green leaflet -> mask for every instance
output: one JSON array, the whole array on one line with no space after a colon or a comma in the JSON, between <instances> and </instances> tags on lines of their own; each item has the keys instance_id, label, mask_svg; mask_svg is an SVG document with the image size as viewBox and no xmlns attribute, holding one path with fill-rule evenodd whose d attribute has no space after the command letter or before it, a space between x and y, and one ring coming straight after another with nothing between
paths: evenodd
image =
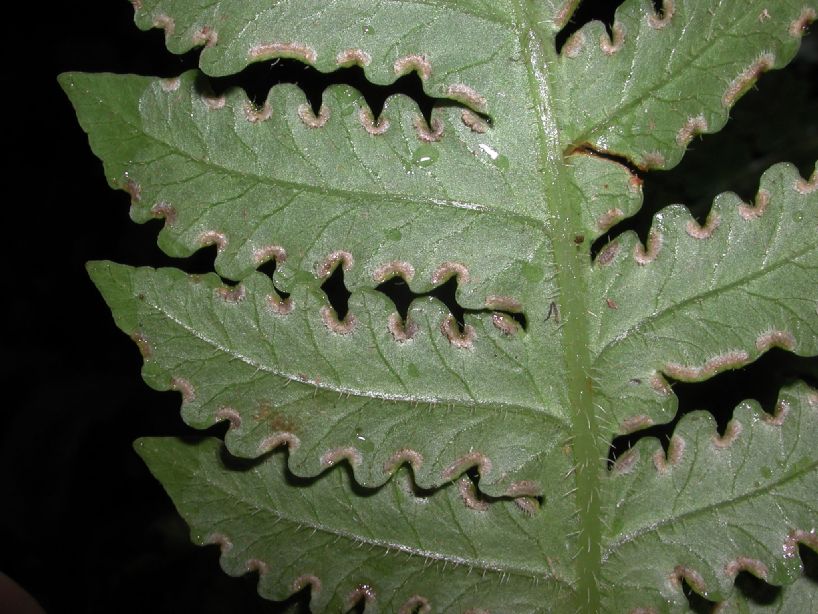
<instances>
[{"instance_id":1,"label":"green leaflet","mask_svg":"<svg viewBox=\"0 0 818 614\"><path fill-rule=\"evenodd\" d=\"M311 580L314 609L336 611L363 598L368 611L678 611L686 608L679 578L726 607L750 607L730 594L736 570L749 569L786 588L782 603L807 603L794 544L815 545L816 393L801 384L781 391L781 420L765 420L756 406L740 405L726 439L717 439L712 421L697 413L681 421L667 459L646 439L608 471L604 461L612 436L671 420L677 404L666 378L696 382L752 361L774 346L805 356L818 355L818 189L785 163L763 173L754 206L723 193L702 227L678 204L657 215L646 247L626 232L590 261L590 243L641 206L641 180L603 152L612 152L643 168L672 167L696 135L720 129L734 103L762 72L788 62L816 8L814 2L665 1L659 15L647 0L623 2L609 38L599 22L582 27L557 55L552 42L579 2L387 1L298 2L143 0L137 4L137 25L164 28L171 51L203 46L199 66L206 75L228 75L264 58L295 57L326 72L355 63L377 84L416 70L429 93L460 104L435 107L428 125L410 100L394 96L376 121L360 95L344 85L329 88L316 115L295 86L273 87L262 109L253 107L240 89L214 96L196 70L168 80L132 76L67 74L60 78L112 186L130 191L134 221L165 218L159 246L178 257L216 243L215 273L203 276L93 262L88 270L111 308L118 326L134 339L145 357L143 376L155 388L183 393L182 418L197 429L229 420L225 444L145 440L139 449L191 525L197 542L220 541L228 573L260 570L262 594L280 600ZM414 302L405 322L375 285L393 276L403 277L415 293L427 292L455 276L458 302L472 311L460 332L443 305L431 297ZM339 266L351 295L347 319L339 321L319 286ZM275 259L274 280L255 269ZM525 331L507 313L525 313ZM471 468L480 476L477 486L462 474Z\"/></svg>"},{"instance_id":2,"label":"green leaflet","mask_svg":"<svg viewBox=\"0 0 818 614\"><path fill-rule=\"evenodd\" d=\"M341 469L305 483L294 480L285 471L286 457L279 452L252 464L238 464L225 455L218 440L208 439L195 444L169 439L148 439L137 441L137 450L166 487L189 525L196 544L220 543L223 567L230 574L259 570L261 595L280 600L309 580L313 581L313 609L336 611L352 605L362 584L373 587L377 597L366 608L395 611L405 604L427 604L436 611L462 611L477 607L494 611L561 611L559 604L572 597L574 577L568 564L572 552L555 527L522 521L519 510L509 500L493 503L478 511L464 505L458 493L464 482L426 496L413 493L410 474L401 470L386 486L362 496ZM728 595L735 575L741 570L750 570L776 584L793 582L801 572L795 550L800 528L814 525L818 504L812 495L818 488L818 460L811 445L818 433L818 397L803 385L784 390L779 401L780 424L750 403L738 407L728 436L718 439L711 416L702 411L687 416L679 423L669 460L655 440L644 440L602 478L604 537L602 576L605 611L621 611L663 603L677 610L687 605L680 589L681 578L708 588L707 597L720 600ZM765 464L746 461L750 446Z\"/></svg>"}]
</instances>

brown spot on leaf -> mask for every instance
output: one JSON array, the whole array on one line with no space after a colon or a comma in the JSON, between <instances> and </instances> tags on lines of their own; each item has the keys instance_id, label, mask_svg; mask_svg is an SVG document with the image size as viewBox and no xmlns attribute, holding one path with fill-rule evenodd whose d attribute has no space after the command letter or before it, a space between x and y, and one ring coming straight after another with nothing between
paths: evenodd
<instances>
[{"instance_id":1,"label":"brown spot on leaf","mask_svg":"<svg viewBox=\"0 0 818 614\"><path fill-rule=\"evenodd\" d=\"M280 57L297 59L305 62L309 64L314 64L317 58L317 54L315 50L304 43L296 42L273 42L254 46L250 49L248 54L249 60L258 61Z\"/></svg>"},{"instance_id":2,"label":"brown spot on leaf","mask_svg":"<svg viewBox=\"0 0 818 614\"><path fill-rule=\"evenodd\" d=\"M425 56L418 54L412 54L400 58L395 61L393 67L395 74L399 76L415 71L417 72L421 79L426 80L430 78L432 70L431 64Z\"/></svg>"},{"instance_id":3,"label":"brown spot on leaf","mask_svg":"<svg viewBox=\"0 0 818 614\"><path fill-rule=\"evenodd\" d=\"M762 54L733 80L725 91L722 97L722 105L725 109L731 107L742 94L746 92L759 77L763 73L773 68L775 61L775 57L772 53L768 52Z\"/></svg>"},{"instance_id":4,"label":"brown spot on leaf","mask_svg":"<svg viewBox=\"0 0 818 614\"><path fill-rule=\"evenodd\" d=\"M336 56L336 63L338 66L345 67L356 65L363 67L368 66L371 62L371 56L360 48L351 48L340 51Z\"/></svg>"},{"instance_id":5,"label":"brown spot on leaf","mask_svg":"<svg viewBox=\"0 0 818 614\"><path fill-rule=\"evenodd\" d=\"M432 118L431 125L428 125L424 117L420 115L416 115L413 121L413 124L419 139L424 142L430 143L440 141L444 131L443 124L438 118Z\"/></svg>"}]
</instances>

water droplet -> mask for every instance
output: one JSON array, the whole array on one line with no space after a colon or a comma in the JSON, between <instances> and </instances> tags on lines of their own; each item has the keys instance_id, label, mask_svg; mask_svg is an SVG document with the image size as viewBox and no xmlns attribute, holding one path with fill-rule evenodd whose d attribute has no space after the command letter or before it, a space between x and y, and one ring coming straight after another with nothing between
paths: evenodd
<instances>
[{"instance_id":1,"label":"water droplet","mask_svg":"<svg viewBox=\"0 0 818 614\"><path fill-rule=\"evenodd\" d=\"M375 31L373 27L369 25L364 25L362 29L362 33L369 35L373 35Z\"/></svg>"},{"instance_id":2,"label":"water droplet","mask_svg":"<svg viewBox=\"0 0 818 614\"><path fill-rule=\"evenodd\" d=\"M408 366L408 372L409 376L415 378L420 377L420 373L417 367L414 363L410 363Z\"/></svg>"},{"instance_id":3,"label":"water droplet","mask_svg":"<svg viewBox=\"0 0 818 614\"><path fill-rule=\"evenodd\" d=\"M374 449L374 444L361 434L356 432L356 442L355 446L362 452L371 453Z\"/></svg>"},{"instance_id":4,"label":"water droplet","mask_svg":"<svg viewBox=\"0 0 818 614\"><path fill-rule=\"evenodd\" d=\"M439 156L438 150L430 144L423 144L414 152L412 160L414 165L421 167L428 167L435 163Z\"/></svg>"},{"instance_id":5,"label":"water droplet","mask_svg":"<svg viewBox=\"0 0 818 614\"><path fill-rule=\"evenodd\" d=\"M803 217L803 212L799 211L797 211L794 216L794 219L799 222L800 222L803 220L804 216Z\"/></svg>"},{"instance_id":6,"label":"water droplet","mask_svg":"<svg viewBox=\"0 0 818 614\"><path fill-rule=\"evenodd\" d=\"M393 241L397 241L401 239L402 235L400 230L396 229L389 229L385 231L386 238Z\"/></svg>"}]
</instances>

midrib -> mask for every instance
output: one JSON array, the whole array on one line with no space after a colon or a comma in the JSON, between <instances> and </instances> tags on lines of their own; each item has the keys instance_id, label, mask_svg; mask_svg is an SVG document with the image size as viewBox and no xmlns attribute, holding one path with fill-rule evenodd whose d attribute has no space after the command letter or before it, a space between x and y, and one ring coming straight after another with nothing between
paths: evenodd
<instances>
[{"instance_id":1,"label":"midrib","mask_svg":"<svg viewBox=\"0 0 818 614\"><path fill-rule=\"evenodd\" d=\"M552 241L556 268L556 279L560 294L559 305L562 322L561 338L565 372L566 400L571 418L572 439L570 443L574 459L575 499L578 528L575 561L577 577L576 595L578 610L586 614L594 614L599 611L600 599L597 581L601 564L601 544L599 482L598 425L593 409L587 313L585 304L588 264L587 243L576 244L573 239L581 227L579 207L564 195L570 194L563 157L564 149L557 123L552 86L546 71L549 64L558 60L553 41L543 41L534 30L526 12L524 0L518 0L516 6L517 21L516 28L528 69L530 94L538 113L538 154L541 173L542 215Z\"/></svg>"}]
</instances>

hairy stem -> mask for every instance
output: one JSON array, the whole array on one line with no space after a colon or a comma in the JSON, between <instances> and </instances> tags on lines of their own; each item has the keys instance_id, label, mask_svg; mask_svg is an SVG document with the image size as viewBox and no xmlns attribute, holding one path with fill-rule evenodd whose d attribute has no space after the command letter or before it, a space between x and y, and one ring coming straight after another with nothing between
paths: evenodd
<instances>
[{"instance_id":1,"label":"hairy stem","mask_svg":"<svg viewBox=\"0 0 818 614\"><path fill-rule=\"evenodd\" d=\"M574 456L576 489L575 500L579 529L575 562L578 577L577 594L577 610L587 613L598 613L600 601L597 579L601 563L600 543L601 535L600 522L598 427L592 400L592 382L589 375L591 362L588 347L587 309L585 303L589 252L587 243L576 237L576 230L581 228L579 206L561 196L570 192L564 170L564 147L560 140L553 100L554 96L547 72L549 63L557 61L556 49L534 31L524 4L518 5L518 29L524 54L528 58L529 88L537 109L539 124L539 155L542 172L542 213L552 240L560 298L560 310L562 321L562 338L567 390L565 401L570 409L572 428L571 448Z\"/></svg>"}]
</instances>

